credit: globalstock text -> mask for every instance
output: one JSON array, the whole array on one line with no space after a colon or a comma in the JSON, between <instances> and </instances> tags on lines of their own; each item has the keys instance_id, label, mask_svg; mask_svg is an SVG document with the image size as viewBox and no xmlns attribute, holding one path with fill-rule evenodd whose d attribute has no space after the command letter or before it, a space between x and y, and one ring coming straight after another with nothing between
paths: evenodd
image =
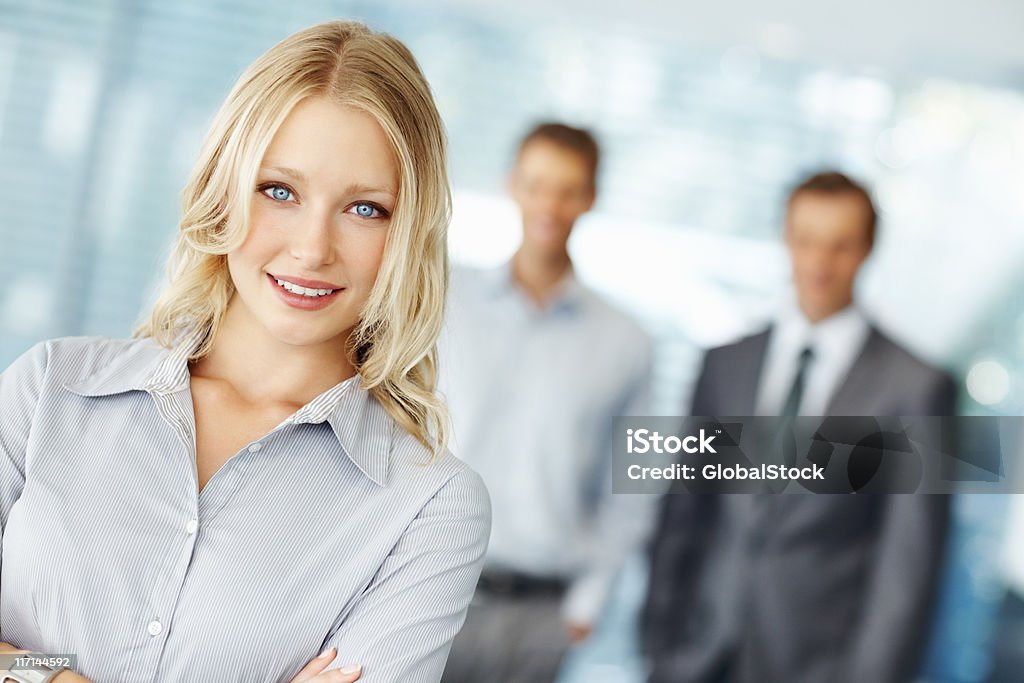
<instances>
[{"instance_id":1,"label":"credit: globalstock text","mask_svg":"<svg viewBox=\"0 0 1024 683\"><path fill-rule=\"evenodd\" d=\"M764 464L751 466L708 464L699 468L700 476L705 480L824 480L824 469L816 465L799 468L780 465L768 465ZM627 475L632 480L696 480L698 467L690 465L675 464L664 467L653 467L635 464L628 466Z\"/></svg>"}]
</instances>

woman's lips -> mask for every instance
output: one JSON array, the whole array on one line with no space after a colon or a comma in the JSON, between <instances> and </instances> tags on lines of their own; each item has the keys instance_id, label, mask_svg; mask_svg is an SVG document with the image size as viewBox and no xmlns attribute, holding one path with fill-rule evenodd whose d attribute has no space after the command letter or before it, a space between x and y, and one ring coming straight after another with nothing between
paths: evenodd
<instances>
[{"instance_id":1,"label":"woman's lips","mask_svg":"<svg viewBox=\"0 0 1024 683\"><path fill-rule=\"evenodd\" d=\"M294 285L312 289L342 289L342 286L328 282L292 276L291 275L270 273L271 276L278 280L286 281Z\"/></svg>"},{"instance_id":2,"label":"woman's lips","mask_svg":"<svg viewBox=\"0 0 1024 683\"><path fill-rule=\"evenodd\" d=\"M267 275L268 281L282 301L291 307L303 310L319 310L328 306L336 300L339 294L345 290L330 283L324 283L316 281L301 280L305 283L330 285L325 287L311 287L306 284L276 277L268 273ZM294 288L300 288L303 292L291 291L279 283L279 279ZM317 293L325 290L333 290L326 294ZM305 293L312 291L312 295Z\"/></svg>"}]
</instances>

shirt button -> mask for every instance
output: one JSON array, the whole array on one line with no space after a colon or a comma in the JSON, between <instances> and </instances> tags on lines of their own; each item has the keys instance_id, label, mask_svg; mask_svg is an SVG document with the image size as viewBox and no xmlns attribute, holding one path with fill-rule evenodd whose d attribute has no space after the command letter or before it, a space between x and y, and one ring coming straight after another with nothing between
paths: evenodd
<instances>
[{"instance_id":1,"label":"shirt button","mask_svg":"<svg viewBox=\"0 0 1024 683\"><path fill-rule=\"evenodd\" d=\"M189 535L193 534L197 531L198 527L198 523L196 519L192 519L187 522L186 527L186 531Z\"/></svg>"},{"instance_id":2,"label":"shirt button","mask_svg":"<svg viewBox=\"0 0 1024 683\"><path fill-rule=\"evenodd\" d=\"M147 626L147 631L151 636L155 636L159 635L162 631L162 624L157 620L155 620L150 622Z\"/></svg>"},{"instance_id":3,"label":"shirt button","mask_svg":"<svg viewBox=\"0 0 1024 683\"><path fill-rule=\"evenodd\" d=\"M260 451L263 447L261 443L253 443L247 448L248 452L252 453L256 453Z\"/></svg>"}]
</instances>

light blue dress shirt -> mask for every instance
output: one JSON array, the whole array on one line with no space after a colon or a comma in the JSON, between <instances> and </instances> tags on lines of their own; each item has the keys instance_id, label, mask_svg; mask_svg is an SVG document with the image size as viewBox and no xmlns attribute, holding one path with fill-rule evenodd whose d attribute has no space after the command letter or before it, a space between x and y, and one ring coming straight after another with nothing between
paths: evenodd
<instances>
[{"instance_id":1,"label":"light blue dress shirt","mask_svg":"<svg viewBox=\"0 0 1024 683\"><path fill-rule=\"evenodd\" d=\"M490 270L456 269L453 274L446 328L442 338L442 390L449 402L454 428L453 451L481 474L492 496L494 523L487 561L488 567L568 580L570 586L561 610L565 620L585 625L596 622L625 558L637 548L650 528L654 499L646 496L611 493L611 438L615 416L647 414L651 366L651 340L635 322L580 284L571 274L562 281L558 295L542 310L514 283L508 264Z\"/></svg>"},{"instance_id":2,"label":"light blue dress shirt","mask_svg":"<svg viewBox=\"0 0 1024 683\"><path fill-rule=\"evenodd\" d=\"M395 423L355 376L320 395L262 438L239 450L198 492L187 342L172 351L145 340L74 338L38 344L0 375L0 522L3 528L0 573L0 639L38 652L78 654L79 672L99 683L287 681L312 658L331 645L339 649L335 666L361 662L363 683L439 681L451 642L463 621L482 563L489 530L489 501L479 476L448 453L429 463L429 452Z\"/></svg>"}]
</instances>

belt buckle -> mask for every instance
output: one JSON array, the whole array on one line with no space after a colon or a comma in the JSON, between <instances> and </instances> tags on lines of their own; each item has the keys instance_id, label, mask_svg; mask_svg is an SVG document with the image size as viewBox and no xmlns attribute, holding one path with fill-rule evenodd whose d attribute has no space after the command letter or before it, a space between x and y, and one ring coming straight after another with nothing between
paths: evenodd
<instances>
[{"instance_id":1,"label":"belt buckle","mask_svg":"<svg viewBox=\"0 0 1024 683\"><path fill-rule=\"evenodd\" d=\"M497 573L499 574L486 574L481 577L481 587L489 592L500 595L514 595L518 590L519 586L519 582L515 576L511 574Z\"/></svg>"},{"instance_id":2,"label":"belt buckle","mask_svg":"<svg viewBox=\"0 0 1024 683\"><path fill-rule=\"evenodd\" d=\"M500 575L495 579L493 579L493 591L504 595L512 595L517 593L519 583L514 575Z\"/></svg>"}]
</instances>

